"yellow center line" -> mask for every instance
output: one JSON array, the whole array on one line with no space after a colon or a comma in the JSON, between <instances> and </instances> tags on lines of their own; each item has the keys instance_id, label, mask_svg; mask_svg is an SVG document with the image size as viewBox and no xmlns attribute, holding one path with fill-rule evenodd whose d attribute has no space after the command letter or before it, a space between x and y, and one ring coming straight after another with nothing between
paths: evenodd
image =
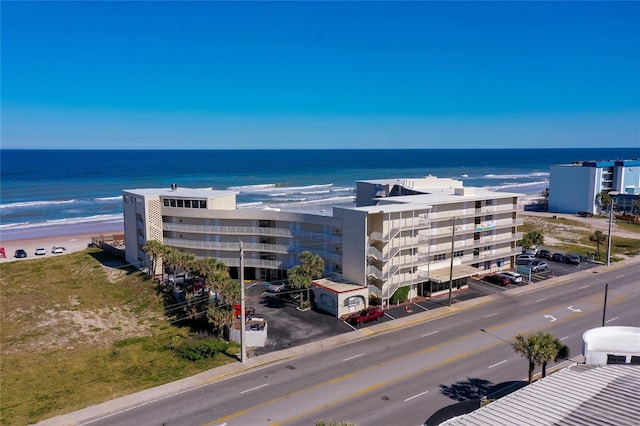
<instances>
[{"instance_id":1,"label":"yellow center line","mask_svg":"<svg viewBox=\"0 0 640 426\"><path fill-rule=\"evenodd\" d=\"M439 344L381 362L326 381L315 384L230 414L203 425L204 426L211 426L223 423L246 414L252 411L293 397L329 384L335 384L375 369L418 355L422 355L452 344L465 340L473 336L482 335L483 331L477 331ZM348 396L321 405L321 406L277 423L270 423L274 426L285 424L309 415L320 410L363 395L386 385L393 384L398 382L470 356L503 344L505 342L499 341L472 351L458 354L436 364L422 368L413 372L389 381L381 382L358 391ZM525 334L536 330L545 329L600 310L599 306L589 310L573 313L567 317L531 330L520 331L519 334ZM531 318L538 318L542 314L552 311L563 305L558 305L503 324L486 329L495 331L518 322L526 322ZM610 299L607 305L610 306L626 300L624 296ZM591 295L573 302L577 304L599 296ZM514 335L503 339L508 340L516 337Z\"/></svg>"}]
</instances>

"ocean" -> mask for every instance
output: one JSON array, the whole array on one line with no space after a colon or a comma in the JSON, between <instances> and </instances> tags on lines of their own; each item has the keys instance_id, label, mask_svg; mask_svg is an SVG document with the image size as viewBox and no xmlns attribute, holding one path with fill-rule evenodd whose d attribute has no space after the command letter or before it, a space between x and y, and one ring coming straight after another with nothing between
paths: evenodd
<instances>
[{"instance_id":1,"label":"ocean","mask_svg":"<svg viewBox=\"0 0 640 426\"><path fill-rule=\"evenodd\" d=\"M532 194L541 194L548 185L550 165L585 160L624 159L640 157L640 148L604 148L600 149L514 149L430 150L126 150L0 150L1 177L0 210L0 240L5 241L56 235L65 235L122 230L121 190L155 187L169 187L174 183L182 187L228 189L238 191L238 208L292 208L306 209L333 204L348 204L354 201L355 181L385 178L433 176L460 179L467 186L488 187L496 190Z\"/></svg>"}]
</instances>

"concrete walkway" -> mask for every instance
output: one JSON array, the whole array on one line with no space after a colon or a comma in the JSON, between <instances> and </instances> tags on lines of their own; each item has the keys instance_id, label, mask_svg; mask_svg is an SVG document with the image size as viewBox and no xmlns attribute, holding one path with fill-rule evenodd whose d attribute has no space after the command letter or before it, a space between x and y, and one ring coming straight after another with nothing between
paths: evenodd
<instances>
[{"instance_id":1,"label":"concrete walkway","mask_svg":"<svg viewBox=\"0 0 640 426\"><path fill-rule=\"evenodd\" d=\"M380 334L407 327L452 314L457 311L488 303L500 298L499 293L487 296L457 302L451 307L442 307L437 309L421 312L391 321L387 321L336 336L303 345L250 358L244 363L232 363L183 379L89 407L70 413L51 418L38 423L38 425L76 425L87 421L149 403L229 377L245 373L259 368L332 348L376 334ZM521 294L572 281L584 275L582 271L573 274L556 277L538 283L534 286L525 286L504 291L510 294ZM599 266L590 270L590 272L605 272L640 262L640 255L630 259L607 266Z\"/></svg>"}]
</instances>

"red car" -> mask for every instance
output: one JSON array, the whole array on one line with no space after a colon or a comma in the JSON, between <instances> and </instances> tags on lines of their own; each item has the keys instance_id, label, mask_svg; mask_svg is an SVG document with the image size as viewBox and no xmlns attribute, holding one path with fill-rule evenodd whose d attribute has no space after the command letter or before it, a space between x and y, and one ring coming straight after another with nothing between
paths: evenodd
<instances>
[{"instance_id":1,"label":"red car","mask_svg":"<svg viewBox=\"0 0 640 426\"><path fill-rule=\"evenodd\" d=\"M384 312L380 309L376 307L370 307L353 314L348 317L347 321L353 325L361 325L368 322L376 320L377 321L380 317L384 316Z\"/></svg>"},{"instance_id":2,"label":"red car","mask_svg":"<svg viewBox=\"0 0 640 426\"><path fill-rule=\"evenodd\" d=\"M503 286L509 285L512 282L509 278L504 276L500 274L493 274L495 275L490 275L484 278L484 280L494 284L502 285Z\"/></svg>"}]
</instances>

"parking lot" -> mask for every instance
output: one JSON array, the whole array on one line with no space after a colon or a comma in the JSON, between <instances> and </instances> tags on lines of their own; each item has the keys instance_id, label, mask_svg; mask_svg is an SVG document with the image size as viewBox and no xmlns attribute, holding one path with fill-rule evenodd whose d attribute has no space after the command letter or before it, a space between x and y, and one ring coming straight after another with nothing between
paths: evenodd
<instances>
[{"instance_id":1,"label":"parking lot","mask_svg":"<svg viewBox=\"0 0 640 426\"><path fill-rule=\"evenodd\" d=\"M269 283L256 282L247 286L246 297L246 306L255 308L255 317L266 319L268 326L267 344L263 347L249 349L250 355L259 355L292 347L353 331L354 327L339 319L326 313L312 310L304 312L297 310L300 301L296 296L268 293L266 289ZM469 289L455 293L452 299L454 303L528 285L532 285L550 278L574 273L578 270L587 270L599 264L583 260L580 266L548 261L548 269L528 276L524 274L522 283L501 286L477 279L469 279ZM388 307L384 310L385 314L379 321L384 322L439 308L448 305L448 294L432 298L415 298L411 302ZM363 327L377 323L376 321L361 326Z\"/></svg>"}]
</instances>

